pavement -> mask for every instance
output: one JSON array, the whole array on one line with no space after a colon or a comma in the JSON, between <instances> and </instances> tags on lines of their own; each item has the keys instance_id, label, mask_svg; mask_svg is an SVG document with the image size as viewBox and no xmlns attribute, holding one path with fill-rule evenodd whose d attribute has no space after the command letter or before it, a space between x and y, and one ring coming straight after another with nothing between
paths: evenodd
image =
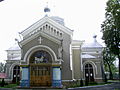
<instances>
[{"instance_id":1,"label":"pavement","mask_svg":"<svg viewBox=\"0 0 120 90\"><path fill-rule=\"evenodd\" d=\"M91 86L82 87L74 88L68 88L68 90L120 90L120 82L115 82L115 83L103 85Z\"/></svg>"},{"instance_id":2,"label":"pavement","mask_svg":"<svg viewBox=\"0 0 120 90\"><path fill-rule=\"evenodd\" d=\"M61 89L54 89L50 88L52 89L46 88L48 89L44 88L40 89L41 88L37 89L39 88L34 89L36 88L32 89L19 89L5 88L0 88L0 90L120 90L120 82L113 82L115 83L103 85L91 86L79 87L75 88Z\"/></svg>"}]
</instances>

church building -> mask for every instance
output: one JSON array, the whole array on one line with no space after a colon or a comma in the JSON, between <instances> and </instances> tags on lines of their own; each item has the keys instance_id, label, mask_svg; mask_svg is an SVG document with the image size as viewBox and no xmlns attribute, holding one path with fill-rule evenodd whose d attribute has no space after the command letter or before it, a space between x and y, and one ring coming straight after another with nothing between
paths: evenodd
<instances>
[{"instance_id":1,"label":"church building","mask_svg":"<svg viewBox=\"0 0 120 90\"><path fill-rule=\"evenodd\" d=\"M81 80L79 79L87 80L90 82L94 82L94 81L98 82L102 81L103 77L102 76L103 71L102 52L103 47L97 41L95 35L93 38L94 41L91 43L87 43L83 41L77 40L73 40L73 30L70 29L64 25L64 19L61 18L57 16L51 16L51 17L46 15L38 21L33 24L19 34L22 36L22 40L18 41L18 44L16 44L12 47L11 47L7 50L6 70L7 76L7 80L10 82L15 82L13 83L20 82L20 87L39 87L44 86L49 87L47 86L54 87L61 87L63 86L65 82L69 82L75 80ZM47 12L49 11L49 8L45 8L44 11Z\"/></svg>"}]
</instances>

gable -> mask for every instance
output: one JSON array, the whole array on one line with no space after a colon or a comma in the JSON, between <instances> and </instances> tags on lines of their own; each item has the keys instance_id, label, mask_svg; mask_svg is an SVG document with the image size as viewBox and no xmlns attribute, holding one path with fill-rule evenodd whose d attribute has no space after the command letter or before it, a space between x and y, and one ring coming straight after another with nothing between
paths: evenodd
<instances>
[{"instance_id":1,"label":"gable","mask_svg":"<svg viewBox=\"0 0 120 90\"><path fill-rule=\"evenodd\" d=\"M60 34L65 33L71 36L73 32L73 31L66 27L58 23L50 18L51 17L45 16L45 17L41 19L26 29L20 33L23 37L24 38L26 38L31 35L35 33L36 32L41 31L39 30L44 30L46 28L46 24L51 31L52 33L52 28L54 30L53 33L54 31L58 34Z\"/></svg>"},{"instance_id":2,"label":"gable","mask_svg":"<svg viewBox=\"0 0 120 90\"><path fill-rule=\"evenodd\" d=\"M35 39L35 38L38 38L37 42L39 42L39 39L40 37L43 37L55 43L57 43L57 44L61 44L62 37L61 36L57 36L55 37L55 34L53 38L52 34L50 34L49 32L39 31L34 33L34 34L31 34L30 36L26 36L25 39L24 39L21 42L19 42L19 45L23 46L24 45ZM49 33L49 34L48 34ZM39 37L39 38L38 37Z\"/></svg>"}]
</instances>

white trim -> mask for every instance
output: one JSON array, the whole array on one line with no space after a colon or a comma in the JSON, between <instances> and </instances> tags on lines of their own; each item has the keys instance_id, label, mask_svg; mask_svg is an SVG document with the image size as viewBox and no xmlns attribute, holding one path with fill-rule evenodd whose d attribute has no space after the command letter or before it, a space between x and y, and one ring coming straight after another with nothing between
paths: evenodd
<instances>
[{"instance_id":1,"label":"white trim","mask_svg":"<svg viewBox=\"0 0 120 90\"><path fill-rule=\"evenodd\" d=\"M79 46L72 46L72 49L81 49L81 47Z\"/></svg>"},{"instance_id":2,"label":"white trim","mask_svg":"<svg viewBox=\"0 0 120 90\"><path fill-rule=\"evenodd\" d=\"M24 57L24 60L22 61L26 62L26 60L28 65L29 63L29 59L31 55L33 52L31 52L37 48L39 48L41 51L42 48L46 48L47 49L52 53L55 60L56 62L57 60L57 58L55 53L50 47L43 45L39 45L35 46L29 49L26 53Z\"/></svg>"},{"instance_id":3,"label":"white trim","mask_svg":"<svg viewBox=\"0 0 120 90\"><path fill-rule=\"evenodd\" d=\"M97 67L93 61L85 61L83 64L83 69L85 69L85 65L88 64L92 64L93 68L94 78L95 79L97 73L98 75ZM84 79L85 77L85 70L83 70L84 71L83 74ZM96 74L95 75L95 73L96 73Z\"/></svg>"},{"instance_id":4,"label":"white trim","mask_svg":"<svg viewBox=\"0 0 120 90\"><path fill-rule=\"evenodd\" d=\"M81 70L83 73L83 65L82 62L83 62L82 58L83 60L82 55L82 51L80 52L80 56L81 60L80 58L81 62L80 60L81 64Z\"/></svg>"},{"instance_id":5,"label":"white trim","mask_svg":"<svg viewBox=\"0 0 120 90\"><path fill-rule=\"evenodd\" d=\"M86 66L84 65L88 63L92 64L95 71L94 74L95 76L95 73L98 74L97 67L93 61L86 61L83 63L83 67Z\"/></svg>"},{"instance_id":6,"label":"white trim","mask_svg":"<svg viewBox=\"0 0 120 90\"><path fill-rule=\"evenodd\" d=\"M53 25L58 27L59 29L60 27L60 30L70 35L74 34L72 33L74 32L70 29L58 23L50 18L46 16L47 17L44 17L29 27L20 33L24 36L23 37L27 35L29 33L37 28L43 24L47 22Z\"/></svg>"}]
</instances>

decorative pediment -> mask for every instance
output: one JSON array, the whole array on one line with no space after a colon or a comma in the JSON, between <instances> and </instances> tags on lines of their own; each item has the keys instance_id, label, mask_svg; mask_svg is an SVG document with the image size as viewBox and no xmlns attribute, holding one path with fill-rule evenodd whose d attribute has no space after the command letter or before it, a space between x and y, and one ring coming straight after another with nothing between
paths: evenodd
<instances>
[{"instance_id":1,"label":"decorative pediment","mask_svg":"<svg viewBox=\"0 0 120 90\"><path fill-rule=\"evenodd\" d=\"M42 31L55 36L60 37L61 37L63 33L66 33L71 36L73 33L73 31L66 27L58 23L50 18L51 17L46 16L45 17L41 19L26 29L20 33L23 37L23 39L24 39L30 36L39 31Z\"/></svg>"},{"instance_id":2,"label":"decorative pediment","mask_svg":"<svg viewBox=\"0 0 120 90\"><path fill-rule=\"evenodd\" d=\"M23 37L23 41L22 39L19 43L21 45L25 45L23 44L27 43L35 38L39 36L39 35L49 39L55 42L60 44L63 39L64 34L68 34L68 35L72 36L73 31L62 25L53 20L49 17L45 16L47 17L45 17L41 19L37 22L32 25L25 30L20 33Z\"/></svg>"},{"instance_id":3,"label":"decorative pediment","mask_svg":"<svg viewBox=\"0 0 120 90\"><path fill-rule=\"evenodd\" d=\"M33 40L36 40L37 39L38 44L42 44L43 38L49 39L48 40L58 44L60 45L62 40L62 37L61 36L55 37L56 36L53 37L52 35L42 31L39 31L31 35L19 42L19 45L22 46Z\"/></svg>"}]
</instances>

